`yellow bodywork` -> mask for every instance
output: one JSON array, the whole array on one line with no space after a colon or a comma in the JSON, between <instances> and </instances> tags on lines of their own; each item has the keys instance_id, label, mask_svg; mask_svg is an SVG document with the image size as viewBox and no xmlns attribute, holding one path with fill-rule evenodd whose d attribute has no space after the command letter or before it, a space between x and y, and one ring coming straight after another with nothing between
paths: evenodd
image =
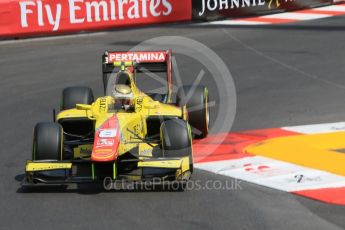
<instances>
[{"instance_id":1,"label":"yellow bodywork","mask_svg":"<svg viewBox=\"0 0 345 230\"><path fill-rule=\"evenodd\" d=\"M71 169L72 167L72 163L68 163L58 162L57 163L51 162L37 162L27 161L26 166L26 172L44 171L51 170L67 169Z\"/></svg>"},{"instance_id":2,"label":"yellow bodywork","mask_svg":"<svg viewBox=\"0 0 345 230\"><path fill-rule=\"evenodd\" d=\"M185 157L181 159L159 160L147 161L145 161L139 162L138 165L140 167L150 167L169 168L176 168L176 169L180 168L183 170L187 169L184 166L188 165L189 168L189 157Z\"/></svg>"},{"instance_id":3,"label":"yellow bodywork","mask_svg":"<svg viewBox=\"0 0 345 230\"><path fill-rule=\"evenodd\" d=\"M148 132L149 127L146 127L146 119L151 116L169 116L181 118L187 121L187 111L185 107L181 108L173 105L162 103L153 99L138 89L135 84L135 80L132 73L128 72L131 79L131 83L130 86L133 94L133 98L131 102L132 109L131 111L119 110L113 110L112 106L115 102L115 98L111 96L106 96L98 98L92 105L77 104L76 108L62 111L58 114L56 120L58 121L65 119L86 118L94 121L96 130L102 126L102 124L116 113L120 127L121 138L118 155L121 155L129 151L134 148L139 147L142 151L144 156L152 156L152 145L141 143L137 137L144 138ZM85 155L85 152L90 152L92 149L92 145L81 146L74 149L74 156L80 156Z\"/></svg>"},{"instance_id":4,"label":"yellow bodywork","mask_svg":"<svg viewBox=\"0 0 345 230\"><path fill-rule=\"evenodd\" d=\"M193 153L186 153L186 157L174 158L158 158L154 156L153 151L159 148L158 143L160 138L156 138L152 143L146 139L148 135L153 135L149 132L151 127L147 127L147 118L160 119L163 117L172 117L187 120L187 112L186 107L179 107L169 104L156 101L138 89L135 84L134 75L128 70L130 78L130 87L132 95L129 109L123 106L116 108L116 99L111 95L98 98L95 102L90 105L84 104L77 104L75 108L61 111L56 117L57 122L63 125L65 121L92 121L93 126L95 133L106 124L107 120L116 114L119 130L119 143L117 150L118 158L134 149L137 151L138 155L136 160L137 168L142 168L143 172L147 168L158 168L171 172L170 168L176 171L174 173L177 180L184 180L189 178L191 173L190 165L192 164L188 155ZM90 161L93 151L93 138L89 138L90 142L83 142L73 145L72 154L72 159L77 160L72 162L62 161L27 161L25 170L27 174L28 181L33 183L35 176L46 171L65 170L69 173L68 181L79 181L80 177L73 178L72 174L79 170L73 170L75 166L84 160L91 164L85 166L91 170L85 175L93 181L96 179L98 167L97 163ZM117 170L117 159L111 163L113 168L112 178L116 180L118 175ZM137 180L141 179L141 175L129 174L124 176L128 179ZM108 149L99 149L96 151L103 151ZM46 174L51 177L55 174ZM45 180L44 176L40 181Z\"/></svg>"}]
</instances>

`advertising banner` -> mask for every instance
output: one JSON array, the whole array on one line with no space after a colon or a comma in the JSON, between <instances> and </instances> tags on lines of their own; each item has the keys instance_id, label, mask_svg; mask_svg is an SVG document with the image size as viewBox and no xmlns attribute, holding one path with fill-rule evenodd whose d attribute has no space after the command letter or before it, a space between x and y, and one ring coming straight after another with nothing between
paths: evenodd
<instances>
[{"instance_id":1,"label":"advertising banner","mask_svg":"<svg viewBox=\"0 0 345 230\"><path fill-rule=\"evenodd\" d=\"M259 14L265 14L295 10L305 8L309 8L322 5L332 4L334 2L331 0L192 0L193 12L193 20L212 20L222 18L249 16ZM333 0L336 1L341 1L339 0Z\"/></svg>"},{"instance_id":2,"label":"advertising banner","mask_svg":"<svg viewBox=\"0 0 345 230\"><path fill-rule=\"evenodd\" d=\"M124 27L182 21L191 20L191 1L177 0L4 0L0 2L0 37L19 37L29 35L49 34L79 31L99 30L120 27Z\"/></svg>"}]
</instances>

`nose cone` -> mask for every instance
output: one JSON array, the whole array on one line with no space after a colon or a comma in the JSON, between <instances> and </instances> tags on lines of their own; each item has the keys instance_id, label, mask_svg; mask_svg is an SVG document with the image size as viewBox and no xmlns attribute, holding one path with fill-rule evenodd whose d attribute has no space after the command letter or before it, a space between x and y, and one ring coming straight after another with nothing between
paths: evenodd
<instances>
[{"instance_id":1,"label":"nose cone","mask_svg":"<svg viewBox=\"0 0 345 230\"><path fill-rule=\"evenodd\" d=\"M91 160L97 162L110 162L116 160L118 156L118 149L120 141L120 128L116 114L110 118L96 131L95 135L93 148L91 156Z\"/></svg>"}]
</instances>

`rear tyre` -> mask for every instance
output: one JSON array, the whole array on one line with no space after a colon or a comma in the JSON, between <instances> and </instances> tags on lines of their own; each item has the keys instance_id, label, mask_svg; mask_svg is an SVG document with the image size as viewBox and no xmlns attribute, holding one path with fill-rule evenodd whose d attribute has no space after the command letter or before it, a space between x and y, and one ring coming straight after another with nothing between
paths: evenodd
<instances>
[{"instance_id":1,"label":"rear tyre","mask_svg":"<svg viewBox=\"0 0 345 230\"><path fill-rule=\"evenodd\" d=\"M63 132L62 128L59 124L55 123L39 123L34 127L33 148L33 157L32 155L33 160L62 160L63 156Z\"/></svg>"},{"instance_id":2,"label":"rear tyre","mask_svg":"<svg viewBox=\"0 0 345 230\"><path fill-rule=\"evenodd\" d=\"M104 95L108 95L107 94L108 83L111 76L111 74L104 73L103 76L103 81Z\"/></svg>"},{"instance_id":3,"label":"rear tyre","mask_svg":"<svg viewBox=\"0 0 345 230\"><path fill-rule=\"evenodd\" d=\"M177 106L181 107L186 105L188 113L188 123L192 126L193 132L195 138L203 138L207 136L209 131L209 110L208 105L209 97L207 88L204 86L195 86L190 85L186 86L179 87L176 98L176 102Z\"/></svg>"},{"instance_id":4,"label":"rear tyre","mask_svg":"<svg viewBox=\"0 0 345 230\"><path fill-rule=\"evenodd\" d=\"M109 83L109 81L114 81L114 75L110 74L103 74L103 83L104 95L106 96L110 94L108 93L112 91L109 91L113 89L114 88L110 85L108 85Z\"/></svg>"},{"instance_id":5,"label":"rear tyre","mask_svg":"<svg viewBox=\"0 0 345 230\"><path fill-rule=\"evenodd\" d=\"M76 107L76 104L86 104L90 105L94 102L94 98L93 93L91 88L86 87L82 87L76 86L78 87L69 87L64 89L62 95L62 96L61 110L71 109Z\"/></svg>"},{"instance_id":6,"label":"rear tyre","mask_svg":"<svg viewBox=\"0 0 345 230\"><path fill-rule=\"evenodd\" d=\"M190 171L193 172L193 162L192 147L192 143L191 132L189 124L183 120L179 119L173 119L165 121L161 124L160 132L161 134L161 141L162 147L163 157L182 157L189 156L190 167Z\"/></svg>"}]
</instances>

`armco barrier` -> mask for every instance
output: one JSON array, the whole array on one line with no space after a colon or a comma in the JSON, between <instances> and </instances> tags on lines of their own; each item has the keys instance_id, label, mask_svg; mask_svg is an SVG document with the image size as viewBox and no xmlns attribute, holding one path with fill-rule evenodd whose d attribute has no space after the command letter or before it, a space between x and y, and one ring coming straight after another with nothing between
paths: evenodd
<instances>
[{"instance_id":1,"label":"armco barrier","mask_svg":"<svg viewBox=\"0 0 345 230\"><path fill-rule=\"evenodd\" d=\"M320 6L321 5L332 4L332 0L192 0L193 13L192 20L213 20L228 17L241 17L254 15L261 14L267 14L271 13L289 11L296 10L304 8Z\"/></svg>"},{"instance_id":2,"label":"armco barrier","mask_svg":"<svg viewBox=\"0 0 345 230\"><path fill-rule=\"evenodd\" d=\"M74 32L89 30L99 30L120 27L125 27L169 22L173 22L191 20L191 0L0 0L0 37L18 37L59 33Z\"/></svg>"},{"instance_id":3,"label":"armco barrier","mask_svg":"<svg viewBox=\"0 0 345 230\"><path fill-rule=\"evenodd\" d=\"M196 20L210 20L228 17L233 17L246 16L258 14L265 14L299 9L335 3L344 2L345 0L0 0L0 38L9 38L35 36L50 35L65 33L108 29L115 28L126 28L132 26L147 25L161 23Z\"/></svg>"}]
</instances>

